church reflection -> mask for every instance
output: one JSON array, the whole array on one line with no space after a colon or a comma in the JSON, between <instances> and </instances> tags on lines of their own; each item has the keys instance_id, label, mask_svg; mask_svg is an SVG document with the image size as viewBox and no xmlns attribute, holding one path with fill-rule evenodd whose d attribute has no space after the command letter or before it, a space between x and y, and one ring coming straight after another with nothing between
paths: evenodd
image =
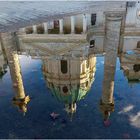
<instances>
[{"instance_id":1,"label":"church reflection","mask_svg":"<svg viewBox=\"0 0 140 140\"><path fill-rule=\"evenodd\" d=\"M53 95L56 99L64 104L66 112L72 117L76 111L77 107L77 102L85 98L93 83L96 69L96 56L94 53L92 46L78 47L73 47L73 49L67 45L64 50L64 45L58 52L48 51L51 47L47 49L42 48L44 47L39 47L39 52L38 56L42 61L42 70L47 87L48 87ZM27 105L30 101L30 97L26 94L22 78L22 74L17 50L15 48L16 45L12 35L4 33L6 34L2 34L0 48L0 79L6 73L7 69L7 65L9 66L11 78L12 80L14 92L15 94L12 100L13 103L24 115L27 111ZM100 110L103 115L104 121L109 120L110 113L114 111L114 100L113 96L114 90L114 78L116 67L116 63L115 63L117 56L117 49L116 52L110 52L105 55L104 71L103 88L101 97L99 105ZM129 81L132 80L140 80L140 55L139 57L140 52L139 48L132 51L127 52L120 55L120 60L121 66L123 70ZM35 52L34 54L30 51L28 51L32 58L37 56ZM113 55L112 59L109 59L110 55ZM34 48L38 48L39 45ZM33 52L33 47L32 50Z\"/></svg>"},{"instance_id":2,"label":"church reflection","mask_svg":"<svg viewBox=\"0 0 140 140\"><path fill-rule=\"evenodd\" d=\"M77 107L76 103L82 99L84 99L86 95L90 89L93 82L96 69L96 58L94 54L89 54L88 50L85 53L86 46L85 49L73 50L62 56L52 57L43 60L43 72L47 85L51 91L54 96L60 101L64 103L66 112L72 116L72 114L76 112Z\"/></svg>"},{"instance_id":3,"label":"church reflection","mask_svg":"<svg viewBox=\"0 0 140 140\"><path fill-rule=\"evenodd\" d=\"M72 114L76 112L77 104L76 106L77 101L79 101L85 97L88 91L89 91L94 80L94 76L96 69L96 59L95 55L90 52L91 48L86 46L87 47L82 47L71 49L69 48L70 50L60 55L57 54L48 56L44 50L44 49L40 48L41 54L43 54L43 58L41 55L41 58L43 63L42 70L48 87L51 91L54 96L60 101L64 103L65 108L66 112L72 116ZM3 66L8 64L13 85L14 92L15 94L12 101L15 106L22 112L25 114L27 111L27 105L30 101L30 97L26 95L23 82L22 77L21 69L17 51L15 48L17 45L13 38L13 34L9 34L3 33L1 39L1 50L3 50L0 57L4 59L0 61L1 63L1 73L4 73L5 70ZM31 55L32 55L33 58L33 52Z\"/></svg>"}]
</instances>

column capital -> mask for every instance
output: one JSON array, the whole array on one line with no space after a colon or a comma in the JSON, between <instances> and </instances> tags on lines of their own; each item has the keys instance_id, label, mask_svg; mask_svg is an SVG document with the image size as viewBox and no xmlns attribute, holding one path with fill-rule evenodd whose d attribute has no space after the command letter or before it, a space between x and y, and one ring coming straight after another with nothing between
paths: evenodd
<instances>
[{"instance_id":1,"label":"column capital","mask_svg":"<svg viewBox=\"0 0 140 140\"><path fill-rule=\"evenodd\" d=\"M105 15L107 20L115 21L120 20L122 20L124 15L124 12L120 12L108 11L109 12L104 12Z\"/></svg>"}]
</instances>

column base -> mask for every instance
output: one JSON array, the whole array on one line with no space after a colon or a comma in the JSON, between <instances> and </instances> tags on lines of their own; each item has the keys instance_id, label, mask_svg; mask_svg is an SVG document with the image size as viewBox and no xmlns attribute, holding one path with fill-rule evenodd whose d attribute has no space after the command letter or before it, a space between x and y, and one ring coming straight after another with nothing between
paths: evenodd
<instances>
[{"instance_id":1,"label":"column base","mask_svg":"<svg viewBox=\"0 0 140 140\"><path fill-rule=\"evenodd\" d=\"M12 101L15 106L19 108L19 110L25 114L27 111L27 105L30 100L30 97L28 96L24 97L26 98L21 99L17 99L14 97Z\"/></svg>"},{"instance_id":2,"label":"column base","mask_svg":"<svg viewBox=\"0 0 140 140\"><path fill-rule=\"evenodd\" d=\"M111 103L106 104L101 101L103 100L100 100L100 110L103 115L103 117L104 121L110 120L109 119L111 111L112 112L114 112L114 101Z\"/></svg>"},{"instance_id":3,"label":"column base","mask_svg":"<svg viewBox=\"0 0 140 140\"><path fill-rule=\"evenodd\" d=\"M30 100L29 94L28 96L25 96L27 97L20 99L16 99L14 96L13 100L13 103L17 104L22 103L27 104Z\"/></svg>"},{"instance_id":4,"label":"column base","mask_svg":"<svg viewBox=\"0 0 140 140\"><path fill-rule=\"evenodd\" d=\"M114 105L115 107L114 103L114 99L112 103L108 103L108 104L102 102L102 98L100 101L100 110L103 111L108 111L113 112L114 110Z\"/></svg>"}]
</instances>

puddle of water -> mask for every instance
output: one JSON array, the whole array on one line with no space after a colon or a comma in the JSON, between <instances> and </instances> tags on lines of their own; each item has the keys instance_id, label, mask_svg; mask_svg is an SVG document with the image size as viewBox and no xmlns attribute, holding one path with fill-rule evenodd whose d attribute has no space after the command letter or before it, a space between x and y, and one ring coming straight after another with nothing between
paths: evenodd
<instances>
[{"instance_id":1,"label":"puddle of water","mask_svg":"<svg viewBox=\"0 0 140 140\"><path fill-rule=\"evenodd\" d=\"M50 29L49 33L54 35L45 38L46 34L43 36L34 35L31 27L26 28L28 31L17 41L14 37L18 51L6 47L12 45L13 39L7 37L5 42L3 41L7 46L2 45L0 56L0 107L0 123L1 129L0 134L0 138L34 138L38 139L45 138L108 138L140 138L139 110L140 110L139 102L140 94L139 95L140 88L139 83L140 75L139 58L138 54L139 50L132 51L127 51L127 54L123 53L118 58L115 54L115 50L111 50L105 53L95 53L95 40L89 46L86 42L85 36L81 30L82 26L76 28L78 35L72 34L70 28L65 28L64 33L69 34L70 35L56 35L59 31L59 22L57 22L54 29ZM37 30L39 34L43 34L44 30L40 24ZM131 54L131 59L129 58L129 54ZM16 33L14 35L18 37Z\"/></svg>"}]
</instances>

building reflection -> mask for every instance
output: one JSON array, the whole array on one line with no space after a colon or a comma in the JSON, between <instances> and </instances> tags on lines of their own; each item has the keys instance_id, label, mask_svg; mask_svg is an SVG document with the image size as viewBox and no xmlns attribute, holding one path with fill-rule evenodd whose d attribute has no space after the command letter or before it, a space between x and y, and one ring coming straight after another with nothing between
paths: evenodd
<instances>
[{"instance_id":1,"label":"building reflection","mask_svg":"<svg viewBox=\"0 0 140 140\"><path fill-rule=\"evenodd\" d=\"M50 55L46 57L45 54L44 50L40 46L40 51L43 56L41 54L40 57L41 57L43 62L43 66L42 66L45 79L47 83L47 85L50 89L51 90L53 95L60 101L64 103L66 112L72 116L72 114L76 112L76 103L85 97L90 88L92 83L94 80L94 76L96 68L95 66L96 64L96 59L95 55L90 52L92 48L85 46L87 47L81 47L72 49L71 50L69 46L67 46L64 53L60 55ZM23 83L21 69L19 60L16 48L18 46L17 45L14 39L15 34L9 33L4 33L2 34L1 35L1 47L4 51L5 53L5 57L8 63L9 68L15 94L12 101L13 103L21 112L26 113L27 111L27 105L30 100L30 96L26 96ZM32 57L34 57L33 55L32 53Z\"/></svg>"},{"instance_id":2,"label":"building reflection","mask_svg":"<svg viewBox=\"0 0 140 140\"><path fill-rule=\"evenodd\" d=\"M78 47L82 44L75 42L73 43L74 38L69 44L68 40L60 40L63 42L49 43L46 46L46 43L42 44L40 42L35 44L23 44L25 50L21 50L18 47L22 55L22 51L27 51L28 49L28 53L33 58L37 57L43 61L42 70L48 87L52 93L59 101L64 103L65 109L67 113L71 116L76 112L77 102L84 99L90 89L93 82L96 69L96 58L93 50L94 42L89 46L85 46L85 42L83 42L82 47ZM114 84L115 82L114 77L116 69L116 64L119 39L119 28L114 29L112 25L120 27L121 23L121 16L107 14L106 18L108 21L106 25L111 30L106 32L106 38L107 42L105 44L105 54L104 73L103 88L101 98L99 105L105 121L109 119L110 114L114 111L114 101L113 97L114 89ZM10 73L15 93L14 97L12 101L13 103L21 112L26 113L27 111L27 105L30 101L30 97L26 95L23 83L21 69L19 60L17 52L17 47L15 43L14 38L15 34L9 33L1 33L0 56L0 77L2 77L6 72L7 63L9 65ZM121 66L123 70L129 81L136 80L140 80L140 51L139 47L132 51L123 52L120 57ZM110 32L114 34L115 38L112 36L108 38Z\"/></svg>"},{"instance_id":3,"label":"building reflection","mask_svg":"<svg viewBox=\"0 0 140 140\"><path fill-rule=\"evenodd\" d=\"M4 50L8 63L9 68L14 90L16 92L14 92L15 94L12 101L15 106L19 109L19 111L23 112L25 114L27 111L27 104L30 100L29 96L26 96L23 84L21 69L19 60L17 52L15 49L16 44L15 43L13 39L13 34L4 33L2 34L1 35L1 46L2 50Z\"/></svg>"},{"instance_id":4,"label":"building reflection","mask_svg":"<svg viewBox=\"0 0 140 140\"><path fill-rule=\"evenodd\" d=\"M89 50L91 49L86 47L81 49L77 50L78 49L70 51L64 55L60 56L50 57L46 59L43 60L43 73L48 87L51 91L52 93L59 101L64 103L66 112L72 117L73 113L75 113L77 107L76 103L82 99L84 99L92 84L94 80L94 76L96 69L96 58L94 54L89 54ZM89 49L88 50L88 51L85 50Z\"/></svg>"},{"instance_id":5,"label":"building reflection","mask_svg":"<svg viewBox=\"0 0 140 140\"><path fill-rule=\"evenodd\" d=\"M121 67L123 71L125 76L127 77L128 81L128 82L132 82L137 83L135 82L140 82L140 48L136 48L138 49L130 50L120 56Z\"/></svg>"}]
</instances>

